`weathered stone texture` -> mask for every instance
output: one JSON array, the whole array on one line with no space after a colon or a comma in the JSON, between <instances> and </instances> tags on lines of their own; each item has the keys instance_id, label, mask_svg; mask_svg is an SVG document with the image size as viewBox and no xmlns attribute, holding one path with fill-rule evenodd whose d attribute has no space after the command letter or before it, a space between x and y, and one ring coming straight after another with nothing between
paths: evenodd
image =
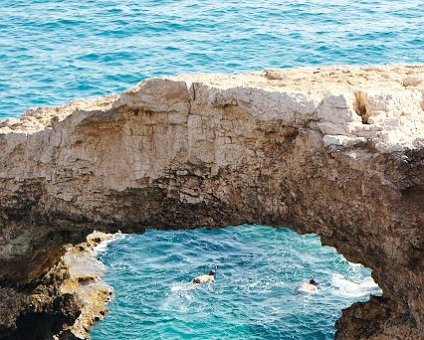
<instances>
[{"instance_id":1,"label":"weathered stone texture","mask_svg":"<svg viewBox=\"0 0 424 340\"><path fill-rule=\"evenodd\" d=\"M395 65L376 67L332 67L273 70L243 75L195 75L145 81L124 93L87 101L78 100L60 108L39 108L30 110L19 120L8 120L0 124L0 285L12 293L31 298L31 290L63 253L63 244L80 242L94 228L106 231L142 232L146 228L192 228L198 226L220 226L253 223L290 226L301 233L312 232L320 234L325 244L334 246L351 261L360 262L373 269L373 276L383 291L383 297L347 310L338 324L340 339L380 336L391 337L397 329L402 334L424 335L423 293L424 245L424 66ZM7 316L1 316L0 335L2 327L10 328L11 322Z\"/></svg>"}]
</instances>

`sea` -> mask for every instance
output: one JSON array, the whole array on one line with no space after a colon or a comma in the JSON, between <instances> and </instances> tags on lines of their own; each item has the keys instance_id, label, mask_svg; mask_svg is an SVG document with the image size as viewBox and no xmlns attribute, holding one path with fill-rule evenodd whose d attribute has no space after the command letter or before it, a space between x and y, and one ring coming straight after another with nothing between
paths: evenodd
<instances>
[{"instance_id":1,"label":"sea","mask_svg":"<svg viewBox=\"0 0 424 340\"><path fill-rule=\"evenodd\" d=\"M115 299L109 304L110 312L103 321L97 323L91 333L93 340L136 339L265 339L301 339L310 340L333 339L335 332L334 322L341 316L341 309L346 308L356 301L366 301L370 294L380 295L381 291L370 276L370 270L361 265L348 262L332 247L322 246L319 237L315 235L300 235L288 228L277 228L255 225L246 225L217 229L200 228L195 230L169 231L149 230L141 235L120 235L97 255L108 268L104 278L115 290ZM194 286L189 282L198 275L206 274L211 270L217 270L215 282ZM301 284L312 279L318 282L318 292L311 294L298 289Z\"/></svg>"},{"instance_id":2,"label":"sea","mask_svg":"<svg viewBox=\"0 0 424 340\"><path fill-rule=\"evenodd\" d=\"M338 64L424 63L424 8L422 0L333 0L260 0L216 1L206 0L0 0L2 12L0 19L0 119L18 117L30 107L62 104L77 97L87 98L124 90L144 79L153 76L203 72L239 73L267 68ZM173 231L150 230L141 235L121 235L96 255L108 266L104 279L114 287L116 296L109 306L111 312L90 331L93 340L125 339L332 339L335 333L334 323L341 316L341 309L381 292L372 279L370 270L347 261L331 247L322 246L317 235L298 235L286 226L275 228L264 226L232 226L222 229L199 228L195 230ZM218 274L214 283L193 287L188 283L193 277L207 272L215 267ZM320 282L317 294L306 294L298 291L298 285L312 278Z\"/></svg>"}]
</instances>

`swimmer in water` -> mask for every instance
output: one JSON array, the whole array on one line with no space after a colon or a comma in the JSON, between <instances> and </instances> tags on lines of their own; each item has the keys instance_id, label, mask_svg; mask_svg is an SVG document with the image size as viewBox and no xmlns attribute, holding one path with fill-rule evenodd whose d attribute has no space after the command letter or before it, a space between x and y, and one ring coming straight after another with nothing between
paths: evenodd
<instances>
[{"instance_id":1,"label":"swimmer in water","mask_svg":"<svg viewBox=\"0 0 424 340\"><path fill-rule=\"evenodd\" d=\"M207 274L202 275L195 278L191 280L191 284L197 285L195 284L201 284L214 281L216 277L216 271L214 270L209 270L211 271Z\"/></svg>"},{"instance_id":2,"label":"swimmer in water","mask_svg":"<svg viewBox=\"0 0 424 340\"><path fill-rule=\"evenodd\" d=\"M303 283L299 286L298 290L299 292L308 293L316 293L318 290L318 282L313 279L312 279L307 282Z\"/></svg>"}]
</instances>

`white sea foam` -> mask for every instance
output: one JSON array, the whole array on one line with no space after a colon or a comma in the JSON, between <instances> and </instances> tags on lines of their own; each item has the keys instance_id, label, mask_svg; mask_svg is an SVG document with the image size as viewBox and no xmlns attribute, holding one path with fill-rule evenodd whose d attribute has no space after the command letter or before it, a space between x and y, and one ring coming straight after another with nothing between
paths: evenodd
<instances>
[{"instance_id":1,"label":"white sea foam","mask_svg":"<svg viewBox=\"0 0 424 340\"><path fill-rule=\"evenodd\" d=\"M161 309L165 310L184 314L188 312L193 308L192 304L195 299L193 295L192 291L195 286L188 283L175 283L170 288L170 294L168 294L161 305Z\"/></svg>"},{"instance_id":2,"label":"white sea foam","mask_svg":"<svg viewBox=\"0 0 424 340\"><path fill-rule=\"evenodd\" d=\"M339 296L357 298L366 296L372 294L377 294L381 292L378 286L371 277L366 277L355 281L347 279L343 275L339 274L334 274L331 281L332 289L332 293Z\"/></svg>"},{"instance_id":3,"label":"white sea foam","mask_svg":"<svg viewBox=\"0 0 424 340\"><path fill-rule=\"evenodd\" d=\"M116 233L111 235L110 238L107 239L101 242L93 248L93 253L96 257L105 252L110 244L116 241L123 239L126 235L119 231Z\"/></svg>"},{"instance_id":4,"label":"white sea foam","mask_svg":"<svg viewBox=\"0 0 424 340\"><path fill-rule=\"evenodd\" d=\"M349 265L353 271L358 271L363 267L362 264L358 263L356 263L348 262Z\"/></svg>"},{"instance_id":5,"label":"white sea foam","mask_svg":"<svg viewBox=\"0 0 424 340\"><path fill-rule=\"evenodd\" d=\"M172 293L175 293L189 291L197 287L196 286L196 285L189 283L180 283L172 285L170 289Z\"/></svg>"}]
</instances>

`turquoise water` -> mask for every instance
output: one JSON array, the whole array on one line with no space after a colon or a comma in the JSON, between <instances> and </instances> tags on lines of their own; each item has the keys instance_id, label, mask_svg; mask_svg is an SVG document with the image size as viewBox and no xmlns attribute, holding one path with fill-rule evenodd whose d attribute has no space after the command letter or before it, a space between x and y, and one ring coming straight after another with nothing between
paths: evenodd
<instances>
[{"instance_id":1,"label":"turquoise water","mask_svg":"<svg viewBox=\"0 0 424 340\"><path fill-rule=\"evenodd\" d=\"M287 228L275 228L260 226L242 226L215 230L199 229L192 231L148 231L142 235L129 235L109 245L109 250L99 256L108 268L105 278L116 290L116 298L110 304L110 312L104 321L98 323L91 333L93 340L140 339L231 339L237 340L264 339L330 339L334 337L334 323L340 316L340 310L359 300L367 300L370 293L378 294L379 290L364 267L349 263L332 248L322 246L317 235L299 235ZM218 266L216 282L192 289L188 282L194 277L209 271L214 265ZM321 284L319 292L312 295L297 292L297 286L313 277Z\"/></svg>"},{"instance_id":2,"label":"turquoise water","mask_svg":"<svg viewBox=\"0 0 424 340\"><path fill-rule=\"evenodd\" d=\"M232 73L274 67L333 64L366 64L404 62L424 62L424 7L422 1L290 0L234 1L172 0L1 0L2 14L0 18L0 118L18 116L30 106L62 104L75 97L89 97L124 90L145 78L157 75L202 72L223 72ZM334 333L334 322L339 317L341 309L378 291L370 278L368 270L347 262L332 249L321 246L316 236L300 236L286 229L241 227L219 230L173 231L150 231L143 235L131 235L111 244L109 250L100 256L108 266L106 280L116 288L116 298L110 305L111 313L92 331L93 339L236 339L331 339ZM208 270L211 264L218 264L218 277L216 283L190 290L185 286L189 279ZM296 294L297 284L314 276L322 283L320 292L312 296Z\"/></svg>"},{"instance_id":3,"label":"turquoise water","mask_svg":"<svg viewBox=\"0 0 424 340\"><path fill-rule=\"evenodd\" d=\"M250 0L226 1L184 0L1 0L0 33L0 118L19 115L30 106L60 104L76 97L88 97L125 89L146 77L162 74L172 74L203 71L236 72L274 67L337 63L360 64L398 62L424 62L424 8L422 0L379 0L371 1L349 0L268 0L256 1Z\"/></svg>"}]
</instances>

